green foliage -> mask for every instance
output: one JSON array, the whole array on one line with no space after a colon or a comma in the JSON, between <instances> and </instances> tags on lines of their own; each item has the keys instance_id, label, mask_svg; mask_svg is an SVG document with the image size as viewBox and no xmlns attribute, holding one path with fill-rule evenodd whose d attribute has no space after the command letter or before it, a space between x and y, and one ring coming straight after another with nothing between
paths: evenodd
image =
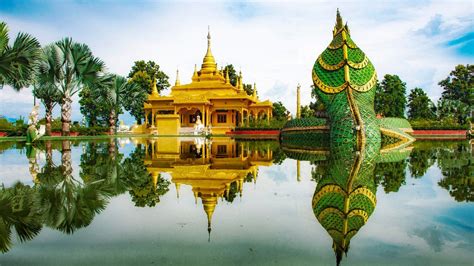
<instances>
[{"instance_id":1,"label":"green foliage","mask_svg":"<svg viewBox=\"0 0 474 266\"><path fill-rule=\"evenodd\" d=\"M20 242L22 242L30 240L40 233L42 226L40 214L35 207L34 194L34 189L21 183L17 183L10 188L0 188L0 252L4 253L10 250L13 244L12 237L12 232L14 228Z\"/></svg>"},{"instance_id":2,"label":"green foliage","mask_svg":"<svg viewBox=\"0 0 474 266\"><path fill-rule=\"evenodd\" d=\"M5 118L0 118L0 131L4 132L12 130L14 127L15 126L11 123Z\"/></svg>"},{"instance_id":3,"label":"green foliage","mask_svg":"<svg viewBox=\"0 0 474 266\"><path fill-rule=\"evenodd\" d=\"M439 82L439 85L443 88L442 99L452 100L459 101L469 106L474 107L474 65L467 64L466 66L462 65L457 65L447 78Z\"/></svg>"},{"instance_id":4,"label":"green foliage","mask_svg":"<svg viewBox=\"0 0 474 266\"><path fill-rule=\"evenodd\" d=\"M443 89L442 97L438 102L438 118L442 119L445 118L452 118L456 119L458 123L463 124L467 122L469 118L474 117L474 65L467 64L466 66L462 65L457 65L454 70L450 72L449 76L445 79L439 82L439 84Z\"/></svg>"},{"instance_id":5,"label":"green foliage","mask_svg":"<svg viewBox=\"0 0 474 266\"><path fill-rule=\"evenodd\" d=\"M129 193L136 207L146 207L144 206L152 207L160 202L160 197L168 192L170 183L169 181L158 176L156 185L154 184L151 176L143 162L144 158L144 150L139 147L137 147L133 153L123 163L124 175L129 181Z\"/></svg>"},{"instance_id":6,"label":"green foliage","mask_svg":"<svg viewBox=\"0 0 474 266\"><path fill-rule=\"evenodd\" d=\"M83 115L86 121L88 126L92 127L99 126L106 126L108 113L104 105L98 103L99 91L94 89L90 87L84 87L79 94L80 99L79 101L81 114Z\"/></svg>"},{"instance_id":7,"label":"green foliage","mask_svg":"<svg viewBox=\"0 0 474 266\"><path fill-rule=\"evenodd\" d=\"M386 193L394 192L398 192L401 186L406 184L406 180L405 182L407 164L407 160L403 160L401 161L384 163L380 163L376 165L374 172L375 172L375 182L382 185Z\"/></svg>"},{"instance_id":8,"label":"green foliage","mask_svg":"<svg viewBox=\"0 0 474 266\"><path fill-rule=\"evenodd\" d=\"M316 114L315 110L311 109L311 107L310 105L306 105L301 107L301 118L305 118L314 117Z\"/></svg>"},{"instance_id":9,"label":"green foliage","mask_svg":"<svg viewBox=\"0 0 474 266\"><path fill-rule=\"evenodd\" d=\"M105 64L98 58L94 57L90 49L86 44L76 43L70 38L66 38L55 43L48 45L42 49L43 54L39 69L39 73L37 77L38 83L42 86L48 86L56 88L61 93L61 116L63 135L68 135L70 130L70 125L72 113L72 96L76 93L80 91L83 87L92 86L105 68Z\"/></svg>"},{"instance_id":10,"label":"green foliage","mask_svg":"<svg viewBox=\"0 0 474 266\"><path fill-rule=\"evenodd\" d=\"M416 145L421 143L416 142L412 151L410 155L408 168L413 178L420 178L425 175L429 167L431 167L436 161L436 150L432 147L421 144L422 145Z\"/></svg>"},{"instance_id":11,"label":"green foliage","mask_svg":"<svg viewBox=\"0 0 474 266\"><path fill-rule=\"evenodd\" d=\"M25 136L28 126L22 118L21 118L12 123L7 120L8 119L2 118L0 120L0 132L6 132L8 137L9 136Z\"/></svg>"},{"instance_id":12,"label":"green foliage","mask_svg":"<svg viewBox=\"0 0 474 266\"><path fill-rule=\"evenodd\" d=\"M438 119L443 120L447 119L452 120L458 121L456 122L460 124L465 124L468 120L470 111L472 113L472 107L470 107L464 103L458 100L447 99L442 97L438 102Z\"/></svg>"},{"instance_id":13,"label":"green foliage","mask_svg":"<svg viewBox=\"0 0 474 266\"><path fill-rule=\"evenodd\" d=\"M408 98L408 119L436 119L436 108L434 104L427 95L421 88L416 88L410 91Z\"/></svg>"},{"instance_id":14,"label":"green foliage","mask_svg":"<svg viewBox=\"0 0 474 266\"><path fill-rule=\"evenodd\" d=\"M455 142L450 145L451 146L439 148L437 156L438 156L437 163L444 177L437 183L442 187L445 188L454 199L459 202L470 202L474 201L474 158L471 153L471 149L468 142Z\"/></svg>"},{"instance_id":15,"label":"green foliage","mask_svg":"<svg viewBox=\"0 0 474 266\"><path fill-rule=\"evenodd\" d=\"M411 120L410 123L413 129L418 130L457 130L468 129L470 125L466 124L459 124L457 120L453 118L445 118L441 120L427 120L423 119L415 120Z\"/></svg>"},{"instance_id":16,"label":"green foliage","mask_svg":"<svg viewBox=\"0 0 474 266\"><path fill-rule=\"evenodd\" d=\"M279 101L274 103L273 104L273 110L272 112L273 118L280 120L287 120L288 115L289 117L289 112L286 107L285 107L281 101Z\"/></svg>"},{"instance_id":17,"label":"green foliage","mask_svg":"<svg viewBox=\"0 0 474 266\"><path fill-rule=\"evenodd\" d=\"M238 130L242 130L261 129L274 129L276 130L281 129L286 122L286 120L271 118L268 122L266 119L254 120L250 119L250 120L244 123L245 124L238 127L237 128Z\"/></svg>"},{"instance_id":18,"label":"green foliage","mask_svg":"<svg viewBox=\"0 0 474 266\"><path fill-rule=\"evenodd\" d=\"M72 132L78 132L80 136L90 136L105 135L108 129L107 127L101 126L96 126L86 127L78 125L77 126L73 126L71 129Z\"/></svg>"},{"instance_id":19,"label":"green foliage","mask_svg":"<svg viewBox=\"0 0 474 266\"><path fill-rule=\"evenodd\" d=\"M397 117L404 118L405 107L407 102L405 94L406 94L406 83L402 81L397 75L392 75L386 74L382 82L377 84L376 88L375 105L375 112L384 116L389 117Z\"/></svg>"},{"instance_id":20,"label":"green foliage","mask_svg":"<svg viewBox=\"0 0 474 266\"><path fill-rule=\"evenodd\" d=\"M145 115L143 107L148 96L152 91L153 82L156 82L157 91L159 92L169 87L168 77L165 73L161 71L159 65L152 61L146 62L142 60L135 62L128 76L130 78L129 82L137 86L127 88L124 93L123 102L124 107L136 120L138 124L141 124L141 120Z\"/></svg>"},{"instance_id":21,"label":"green foliage","mask_svg":"<svg viewBox=\"0 0 474 266\"><path fill-rule=\"evenodd\" d=\"M39 59L41 56L41 48L37 39L25 33L19 33L14 41L12 46L8 45L9 41L8 30L6 23L0 21L0 89L5 85L11 85L15 90L19 90L24 87L31 85L34 81Z\"/></svg>"}]
</instances>

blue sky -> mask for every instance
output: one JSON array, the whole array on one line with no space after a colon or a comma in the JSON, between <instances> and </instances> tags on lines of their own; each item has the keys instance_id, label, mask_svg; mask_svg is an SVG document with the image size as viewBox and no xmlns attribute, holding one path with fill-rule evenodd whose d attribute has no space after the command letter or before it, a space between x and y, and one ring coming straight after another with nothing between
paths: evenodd
<instances>
[{"instance_id":1,"label":"blue sky","mask_svg":"<svg viewBox=\"0 0 474 266\"><path fill-rule=\"evenodd\" d=\"M211 27L213 53L220 66L230 63L242 70L245 83L257 83L260 98L283 102L294 113L297 83L302 83L303 105L310 102L311 69L317 56L324 50L331 40L336 8L340 9L343 19L348 22L352 37L374 64L380 78L387 74L397 74L406 82L409 90L415 87L422 87L434 101L441 95L441 88L436 84L446 77L457 64L474 63L474 29L472 19L474 11L473 1L343 1L243 1L68 1L20 1L0 0L0 18L9 25L11 37L22 31L32 34L44 45L67 36L89 45L95 54L106 62L108 71L126 76L135 60L155 60L170 77L170 83L174 83L176 68L180 70L181 83L189 83L195 64L200 65L205 52L207 25ZM0 91L0 114L13 117L26 116L30 112L33 99L29 88L17 93L7 87ZM80 121L79 107L77 101L73 106L73 118ZM125 122L130 123L129 117L124 116Z\"/></svg>"}]
</instances>

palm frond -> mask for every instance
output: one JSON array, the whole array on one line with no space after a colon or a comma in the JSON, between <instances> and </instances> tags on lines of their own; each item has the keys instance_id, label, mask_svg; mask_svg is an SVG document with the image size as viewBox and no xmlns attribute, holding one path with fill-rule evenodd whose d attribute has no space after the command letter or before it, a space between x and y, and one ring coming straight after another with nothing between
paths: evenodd
<instances>
[{"instance_id":1,"label":"palm frond","mask_svg":"<svg viewBox=\"0 0 474 266\"><path fill-rule=\"evenodd\" d=\"M8 28L5 22L1 22L0 25L0 56L6 48L7 48L9 40L8 32Z\"/></svg>"}]
</instances>

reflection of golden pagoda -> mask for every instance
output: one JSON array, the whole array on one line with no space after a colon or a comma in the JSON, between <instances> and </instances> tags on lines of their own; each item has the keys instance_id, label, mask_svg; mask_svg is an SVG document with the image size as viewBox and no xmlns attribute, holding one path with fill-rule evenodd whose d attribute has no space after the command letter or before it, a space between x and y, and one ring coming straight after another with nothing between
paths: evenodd
<instances>
[{"instance_id":1,"label":"reflection of golden pagoda","mask_svg":"<svg viewBox=\"0 0 474 266\"><path fill-rule=\"evenodd\" d=\"M159 134L176 134L180 132L187 132L186 128L190 128L195 125L199 117L204 127L212 126L213 133L222 134L244 123L250 116L256 119L269 119L272 115L272 104L269 100L263 101L258 100L255 84L253 95L248 95L243 88L242 73L238 76L236 87L230 83L229 74L218 68L211 50L211 37L208 33L208 47L200 70L195 69L191 83L182 85L177 74L175 85L171 89L171 93L166 96L159 95L156 89L156 84L145 105L145 131L150 132L156 128Z\"/></svg>"},{"instance_id":2,"label":"reflection of golden pagoda","mask_svg":"<svg viewBox=\"0 0 474 266\"><path fill-rule=\"evenodd\" d=\"M148 170L153 176L157 176L161 173L170 173L172 182L176 185L177 194L179 198L179 189L182 184L191 186L195 199L200 198L207 216L209 233L211 229L212 216L219 198L228 198L233 186L242 196L243 182L250 177L256 182L258 166L271 166L273 157L270 147L257 151L251 150L248 143L238 142L229 138L221 138L210 141L200 138L158 138L146 141L145 146L146 153L145 162Z\"/></svg>"}]
</instances>

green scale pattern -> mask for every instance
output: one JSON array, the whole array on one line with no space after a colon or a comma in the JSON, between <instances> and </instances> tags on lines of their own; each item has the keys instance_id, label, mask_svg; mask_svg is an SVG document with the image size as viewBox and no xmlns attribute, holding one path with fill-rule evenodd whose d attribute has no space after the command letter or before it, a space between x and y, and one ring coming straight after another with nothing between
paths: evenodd
<instances>
[{"instance_id":1,"label":"green scale pattern","mask_svg":"<svg viewBox=\"0 0 474 266\"><path fill-rule=\"evenodd\" d=\"M375 74L375 69L369 59L365 65L366 56L362 50L358 48L350 37L348 27L341 24L334 29L338 32L334 37L332 41L326 50L321 54L321 58L325 65L335 66L344 61L344 44L347 48L347 55L348 61L343 65L339 65L339 69L329 70L317 60L314 65L313 70L313 78L319 79L324 85L331 87L340 87L346 83L344 69L344 65L349 64L349 85L352 89L352 97L349 96L349 92L347 87L338 92L331 92L315 83L315 92L325 105L329 116L331 146L345 145L351 142L355 148L357 141L357 133L356 128L359 123L356 118L355 112L359 112L367 142L371 142L380 145L381 141L381 136L379 128L379 124L374 111L375 83L366 90L359 90L359 86L365 85L371 82ZM351 100L356 110L351 110ZM343 31L346 36L345 41L343 37Z\"/></svg>"},{"instance_id":2,"label":"green scale pattern","mask_svg":"<svg viewBox=\"0 0 474 266\"><path fill-rule=\"evenodd\" d=\"M316 188L314 193L312 206L315 216L323 227L326 229L333 240L333 246L338 263L342 257L342 254L348 252L350 240L366 222L363 216L355 214L358 212L364 212L368 219L375 209L375 205L370 197L376 195L376 186L374 180L374 172L379 154L379 149L377 145L373 143L367 143L361 153L352 152L349 146L341 146L336 148L332 148L328 158L329 166L325 177L321 179ZM317 200L316 196L327 186L339 187L342 192L336 191L327 192ZM371 193L350 193L360 188L367 189ZM347 211L344 210L344 202L349 201L349 207ZM344 224L347 223L347 229L344 234ZM326 210L326 215L322 212Z\"/></svg>"}]
</instances>

